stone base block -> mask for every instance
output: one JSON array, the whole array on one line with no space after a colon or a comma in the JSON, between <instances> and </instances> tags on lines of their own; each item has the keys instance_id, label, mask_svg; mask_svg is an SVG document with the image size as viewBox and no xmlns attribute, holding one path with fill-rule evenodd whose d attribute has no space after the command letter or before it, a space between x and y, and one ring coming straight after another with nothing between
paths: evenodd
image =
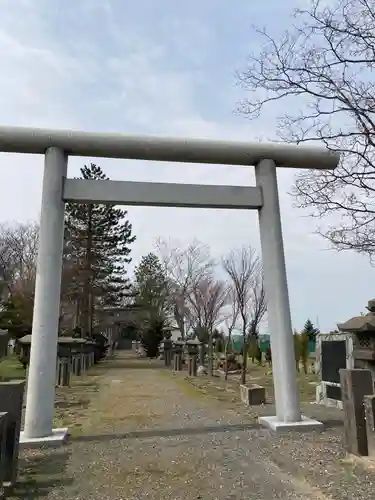
<instances>
[{"instance_id":1,"label":"stone base block","mask_svg":"<svg viewBox=\"0 0 375 500\"><path fill-rule=\"evenodd\" d=\"M322 382L316 386L316 403L327 407L335 407L342 410L343 408L343 404L341 400L342 399L333 399L328 397L327 394L327 388L330 386L324 382Z\"/></svg>"},{"instance_id":2,"label":"stone base block","mask_svg":"<svg viewBox=\"0 0 375 500\"><path fill-rule=\"evenodd\" d=\"M229 370L227 374L229 378L230 377L234 375L239 375L241 374L241 370ZM225 377L225 371L222 369L218 369L217 372L220 377Z\"/></svg>"},{"instance_id":3,"label":"stone base block","mask_svg":"<svg viewBox=\"0 0 375 500\"><path fill-rule=\"evenodd\" d=\"M67 441L68 435L68 428L58 428L52 430L52 435L39 438L29 438L24 435L24 432L21 432L19 445L21 449L26 449L44 447L55 447L63 445Z\"/></svg>"},{"instance_id":4,"label":"stone base block","mask_svg":"<svg viewBox=\"0 0 375 500\"><path fill-rule=\"evenodd\" d=\"M259 423L264 426L269 428L273 431L277 433L292 431L301 432L315 430L321 430L325 427L323 423L305 416L301 416L301 421L295 422L287 422L281 421L275 416L263 416L258 419Z\"/></svg>"},{"instance_id":5,"label":"stone base block","mask_svg":"<svg viewBox=\"0 0 375 500\"><path fill-rule=\"evenodd\" d=\"M240 385L240 394L241 400L246 406L261 405L266 403L266 395L265 388L256 384L248 384L244 385Z\"/></svg>"}]
</instances>

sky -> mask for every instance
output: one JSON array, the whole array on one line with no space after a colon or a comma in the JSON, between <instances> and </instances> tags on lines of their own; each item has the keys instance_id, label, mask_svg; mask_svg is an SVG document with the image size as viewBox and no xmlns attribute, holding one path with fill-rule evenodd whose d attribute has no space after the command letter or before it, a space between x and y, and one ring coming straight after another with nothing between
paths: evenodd
<instances>
[{"instance_id":1,"label":"sky","mask_svg":"<svg viewBox=\"0 0 375 500\"><path fill-rule=\"evenodd\" d=\"M305 0L271 0L264 2L213 0L182 2L171 0L140 0L136 2L125 0L0 0L0 68L0 125L71 129L88 131L254 141L275 139L275 120L282 109L270 109L256 121L249 121L235 112L239 101L247 96L237 83L235 72L245 68L247 55L259 48L260 40L252 27L265 27L275 36L291 24L291 11ZM335 328L336 324L364 311L368 300L375 296L372 287L375 272L366 258L353 253L338 253L329 248L322 238L314 234L317 222L309 218L307 212L295 208L289 194L296 172L279 168L278 176L286 261L293 327L300 330L308 317L325 331ZM129 207L128 214L138 241L133 246L133 265L137 264L142 256L153 250L156 237L171 238L185 244L196 239L210 246L213 256L219 258L233 248L249 245L259 249L257 212L241 211ZM214 184L254 185L253 167L156 163L88 158L72 158L69 162L69 177L78 176L80 167L89 162L98 163L111 179L121 180ZM43 156L0 154L0 221L26 221L39 219L43 163Z\"/></svg>"}]
</instances>

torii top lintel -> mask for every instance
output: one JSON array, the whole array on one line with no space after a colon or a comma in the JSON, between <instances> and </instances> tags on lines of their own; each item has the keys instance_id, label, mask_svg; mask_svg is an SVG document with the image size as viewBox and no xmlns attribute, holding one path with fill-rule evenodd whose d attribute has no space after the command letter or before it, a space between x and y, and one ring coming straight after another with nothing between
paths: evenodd
<instances>
[{"instance_id":1,"label":"torii top lintel","mask_svg":"<svg viewBox=\"0 0 375 500\"><path fill-rule=\"evenodd\" d=\"M204 163L248 166L257 164L262 160L266 159L273 160L278 167L312 169L332 170L337 167L340 157L338 153L332 152L323 147L316 147L274 143L255 143L215 140L186 138L172 138L160 136L140 136L106 133L97 133L67 130L56 130L33 128L0 126L0 152L39 154L44 154L49 147L57 147L65 151L68 155L158 161L194 163Z\"/></svg>"}]
</instances>

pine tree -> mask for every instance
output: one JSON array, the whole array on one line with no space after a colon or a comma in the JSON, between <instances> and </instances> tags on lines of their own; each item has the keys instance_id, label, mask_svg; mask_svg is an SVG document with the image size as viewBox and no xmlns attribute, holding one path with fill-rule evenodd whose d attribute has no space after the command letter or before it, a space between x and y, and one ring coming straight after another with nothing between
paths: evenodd
<instances>
[{"instance_id":1,"label":"pine tree","mask_svg":"<svg viewBox=\"0 0 375 500\"><path fill-rule=\"evenodd\" d=\"M135 292L137 296L137 303L142 306L148 321L151 322L154 320L165 320L170 308L169 293L169 284L158 257L154 253L150 253L142 258L140 263L135 269Z\"/></svg>"},{"instance_id":2,"label":"pine tree","mask_svg":"<svg viewBox=\"0 0 375 500\"><path fill-rule=\"evenodd\" d=\"M304 327L301 333L303 336L303 334L307 335L310 341L315 341L317 334L321 333L320 332L320 331L317 327L316 329L310 319L307 319L305 323Z\"/></svg>"},{"instance_id":3,"label":"pine tree","mask_svg":"<svg viewBox=\"0 0 375 500\"><path fill-rule=\"evenodd\" d=\"M65 294L76 307L76 317L85 334L92 335L95 307L119 306L130 287L126 272L128 265L131 261L130 254L130 245L136 240L132 234L132 227L127 218L127 211L117 208L113 205L85 204L67 204L65 222L65 242L63 280L63 288ZM85 179L104 180L109 180L98 165L92 164L81 169L81 178Z\"/></svg>"},{"instance_id":4,"label":"pine tree","mask_svg":"<svg viewBox=\"0 0 375 500\"><path fill-rule=\"evenodd\" d=\"M150 253L142 258L140 263L135 270L135 281L134 285L137 304L141 306L141 340L148 357L155 357L158 351L159 345L163 337L163 332L168 320L168 316L170 313L169 284L157 255Z\"/></svg>"}]
</instances>

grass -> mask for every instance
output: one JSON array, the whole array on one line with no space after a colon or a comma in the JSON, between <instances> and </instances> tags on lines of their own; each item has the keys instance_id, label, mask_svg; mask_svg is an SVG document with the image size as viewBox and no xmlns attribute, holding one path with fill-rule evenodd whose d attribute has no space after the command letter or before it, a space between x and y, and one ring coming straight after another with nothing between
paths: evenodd
<instances>
[{"instance_id":1,"label":"grass","mask_svg":"<svg viewBox=\"0 0 375 500\"><path fill-rule=\"evenodd\" d=\"M95 413L92 408L95 397L99 390L100 382L99 377L91 374L83 379L78 377L73 377L72 383L70 387L61 387L56 389L54 424L57 428L62 427L68 427L71 436L81 435L84 431L84 426L91 412Z\"/></svg>"},{"instance_id":2,"label":"grass","mask_svg":"<svg viewBox=\"0 0 375 500\"><path fill-rule=\"evenodd\" d=\"M177 382L183 392L190 397L200 398L204 397L221 402L226 403L230 406L242 406L239 397L239 391L240 375L230 375L226 382L223 377L215 376L211 378L207 377L200 377L192 378L186 377L186 371L174 375ZM272 369L267 365L252 364L249 360L246 382L260 385L266 388L267 400L268 405L274 403L274 393L272 373ZM317 374L307 374L301 372L297 373L300 389L301 403L314 401L318 379ZM162 375L170 375L169 370Z\"/></svg>"},{"instance_id":3,"label":"grass","mask_svg":"<svg viewBox=\"0 0 375 500\"><path fill-rule=\"evenodd\" d=\"M175 377L175 383L186 396L190 398L196 399L200 399L206 396L206 392L205 388L194 385L190 383L190 379L186 378L182 378L173 372L167 371L160 371L157 375L170 378L171 376Z\"/></svg>"},{"instance_id":4,"label":"grass","mask_svg":"<svg viewBox=\"0 0 375 500\"><path fill-rule=\"evenodd\" d=\"M74 437L112 432L116 427L134 425L138 428L146 428L151 418L158 418L147 407L147 399L153 400L155 393L140 385L136 373L141 368L150 369L150 362L144 363L134 360L113 360L109 362L104 361L89 371L85 377L73 377L70 387L57 388L56 395L54 423L55 427L68 427L70 435ZM123 397L126 390L126 398Z\"/></svg>"},{"instance_id":5,"label":"grass","mask_svg":"<svg viewBox=\"0 0 375 500\"><path fill-rule=\"evenodd\" d=\"M10 355L0 361L0 381L15 380L21 380L26 378L26 372L23 367L16 355Z\"/></svg>"}]
</instances>

